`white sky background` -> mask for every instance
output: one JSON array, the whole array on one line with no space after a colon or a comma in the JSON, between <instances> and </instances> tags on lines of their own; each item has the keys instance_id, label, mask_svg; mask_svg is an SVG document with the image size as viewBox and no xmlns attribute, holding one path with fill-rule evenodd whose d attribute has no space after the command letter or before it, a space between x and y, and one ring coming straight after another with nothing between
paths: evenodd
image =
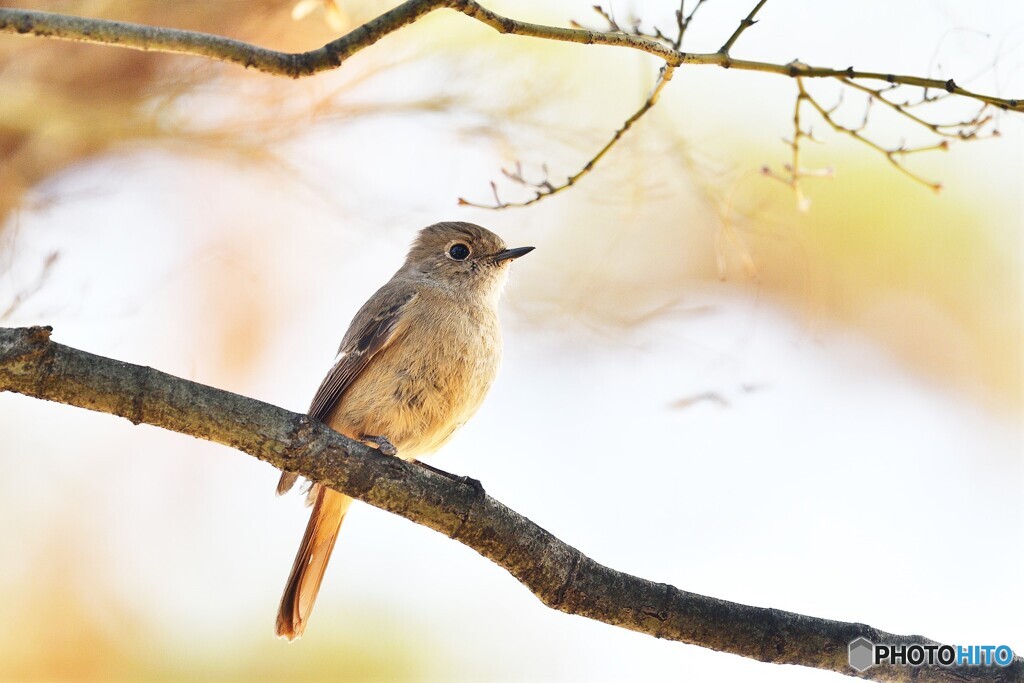
<instances>
[{"instance_id":1,"label":"white sky background","mask_svg":"<svg viewBox=\"0 0 1024 683\"><path fill-rule=\"evenodd\" d=\"M56 340L110 357L141 363L298 410L305 408L355 310L397 268L415 229L444 218L488 224L512 245L534 244L538 251L516 264L505 302L506 358L497 383L480 413L433 463L481 479L489 493L606 565L716 597L964 643L1006 643L1024 652L1022 441L1018 416L996 414L906 369L855 331L813 323L737 282L694 286L677 313L628 331L598 330L571 318L545 329L528 314L539 305L524 296L574 257L554 235L577 216L566 202L497 214L455 208L455 196L487 197L487 181L507 159L485 141L457 136L452 117L394 117L322 131L286 147L287 158L306 168L316 190L227 163L139 150L70 170L46 189L66 198L50 209L20 216L15 263L0 292L14 292L34 277L39 256L59 247L63 255L48 285L21 309L12 324L53 324ZM763 664L651 638L547 610L502 570L440 535L363 505L352 510L305 639L293 646L271 639L274 612L308 513L296 497L274 500L275 470L230 450L84 411L1 395L0 426L11 455L40 454L31 460L12 458L0 490L5 518L41 520L68 506L79 527L75 555L86 566L105 566L110 591L156 621L153 637L201 652L227 643L295 651L343 631L387 639L390 628L417 633L438 667L422 677L469 680L839 680L836 674ZM820 3L772 0L735 50L735 56L927 73L935 52L961 85L1008 96L1023 95L1024 6L1017 2L892 2ZM686 108L705 150L787 135L792 94L771 76L681 69L669 101L722 84L722 97ZM254 370L238 386L226 386L211 358L197 272L212 259L231 288L261 290L273 325ZM998 192L1021 197L1022 124L1008 116L1003 136L985 155L958 148L938 164L950 189L980 177ZM41 551L33 528L14 525L0 536L4 591L30 579ZM725 0L707 5L692 33L690 50L715 49L751 4ZM582 1L556 10L494 5L517 18L554 22L591 16ZM646 58L606 49L597 56L630 77L645 72ZM598 203L616 190L596 174L573 192ZM620 249L643 250L643 230L625 215ZM729 401L674 408L679 399L711 391ZM586 126L614 128L605 108L580 114ZM602 83L569 95L607 99L611 85ZM615 96L628 110L644 91L636 84ZM958 76L983 70L995 51L1000 65L969 84Z\"/></svg>"}]
</instances>

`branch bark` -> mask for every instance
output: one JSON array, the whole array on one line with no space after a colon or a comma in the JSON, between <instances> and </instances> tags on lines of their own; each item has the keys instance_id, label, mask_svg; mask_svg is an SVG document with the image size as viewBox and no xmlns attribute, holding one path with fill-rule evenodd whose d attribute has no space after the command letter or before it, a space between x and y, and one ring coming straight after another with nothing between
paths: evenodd
<instances>
[{"instance_id":1,"label":"branch bark","mask_svg":"<svg viewBox=\"0 0 1024 683\"><path fill-rule=\"evenodd\" d=\"M647 634L772 663L800 665L857 676L847 663L848 642L861 635L876 643L933 643L920 636L893 635L863 624L847 623L725 601L640 578L603 566L489 496L479 494L472 488L348 439L304 415L293 413L266 403L176 377L148 368L101 357L50 341L50 328L0 328L0 389L122 417L226 445L339 490L351 496L449 536L501 566L551 608ZM1024 681L1024 660L1017 656L1009 667L942 668L881 665L869 669L859 676L879 681Z\"/></svg>"}]
</instances>

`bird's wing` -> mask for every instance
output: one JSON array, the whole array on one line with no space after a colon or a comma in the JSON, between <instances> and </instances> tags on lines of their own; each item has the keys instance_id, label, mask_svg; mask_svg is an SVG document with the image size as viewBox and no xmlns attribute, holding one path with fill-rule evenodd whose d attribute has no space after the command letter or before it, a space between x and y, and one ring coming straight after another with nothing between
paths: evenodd
<instances>
[{"instance_id":1,"label":"bird's wing","mask_svg":"<svg viewBox=\"0 0 1024 683\"><path fill-rule=\"evenodd\" d=\"M380 290L368 300L355 317L341 343L336 361L320 385L307 412L310 417L323 421L374 356L394 341L400 331L403 312L419 296L412 287L391 287ZM283 472L277 488L278 496L291 489L297 479L296 473Z\"/></svg>"},{"instance_id":2,"label":"bird's wing","mask_svg":"<svg viewBox=\"0 0 1024 683\"><path fill-rule=\"evenodd\" d=\"M379 291L367 302L354 319L339 348L337 359L318 389L308 411L309 416L318 420L324 420L346 391L367 365L374 355L385 348L395 339L403 312L419 296L410 288L402 290Z\"/></svg>"}]
</instances>

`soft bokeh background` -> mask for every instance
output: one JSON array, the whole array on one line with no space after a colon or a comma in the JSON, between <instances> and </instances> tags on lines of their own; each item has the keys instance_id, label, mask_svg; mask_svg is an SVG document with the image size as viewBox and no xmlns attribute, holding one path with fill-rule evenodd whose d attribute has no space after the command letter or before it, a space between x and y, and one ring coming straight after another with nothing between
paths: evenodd
<instances>
[{"instance_id":1,"label":"soft bokeh background","mask_svg":"<svg viewBox=\"0 0 1024 683\"><path fill-rule=\"evenodd\" d=\"M60 342L303 410L356 308L396 269L416 228L441 219L474 220L537 252L517 263L503 306L506 362L485 407L434 463L481 479L490 493L603 563L692 591L960 643L1005 643L1024 651L1021 305L1024 116L1000 117L1001 137L910 160L913 168L947 186L938 197L906 179L872 151L814 125L824 145L807 145L807 166L836 168L833 180L808 180L809 212L798 211L792 191L757 172L786 162L795 87L788 79L705 67L681 68L658 107L576 189L528 209L494 212L456 207L458 195L486 202L499 168L522 159L529 174L547 162L554 180L574 171L645 97L657 70L656 60L633 52L503 37L455 13L441 12L382 41L333 73L295 82L190 59L0 35L0 311L6 325L52 324ZM228 449L103 415L0 394L0 596L0 678L15 680L839 680L835 674L758 663L643 636L547 610L502 570L437 534L364 505L351 511L306 638L293 645L272 638L274 611L307 515L298 497L273 498L276 470ZM927 74L1007 97L1024 95L1024 6L1014 0L824 3L772 0L735 49L735 56ZM293 21L291 0L25 2L37 8L205 30L294 51L321 44L337 33L321 9ZM716 50L752 3L722 0L703 7L688 36L688 50ZM597 24L587 2L495 2L487 5L521 19L564 25L570 19ZM889 146L920 134L876 109L871 131ZM617 3L614 10L670 25L674 2ZM335 26L364 22L381 6L347 1L331 19ZM845 121L857 121L863 102L851 96ZM835 97L828 84L812 84L825 102Z\"/></svg>"}]
</instances>

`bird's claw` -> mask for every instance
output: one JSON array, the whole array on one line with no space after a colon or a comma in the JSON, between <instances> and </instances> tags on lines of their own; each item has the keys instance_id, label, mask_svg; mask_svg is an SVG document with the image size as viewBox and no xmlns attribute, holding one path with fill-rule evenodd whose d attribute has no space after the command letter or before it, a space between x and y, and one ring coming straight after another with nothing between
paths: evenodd
<instances>
[{"instance_id":1,"label":"bird's claw","mask_svg":"<svg viewBox=\"0 0 1024 683\"><path fill-rule=\"evenodd\" d=\"M398 452L397 448L391 443L387 437L383 436L367 435L363 435L360 440L366 443L374 446L383 454L389 456L396 456Z\"/></svg>"}]
</instances>

